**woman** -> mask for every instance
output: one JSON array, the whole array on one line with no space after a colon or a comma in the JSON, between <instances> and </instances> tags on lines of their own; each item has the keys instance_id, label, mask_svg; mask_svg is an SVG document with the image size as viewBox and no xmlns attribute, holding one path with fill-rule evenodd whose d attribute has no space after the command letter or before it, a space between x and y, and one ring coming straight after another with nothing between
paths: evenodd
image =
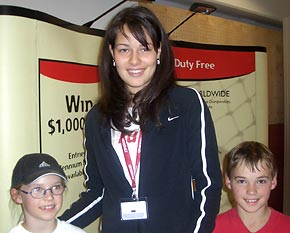
<instances>
[{"instance_id":1,"label":"woman","mask_svg":"<svg viewBox=\"0 0 290 233\"><path fill-rule=\"evenodd\" d=\"M208 108L196 90L177 86L175 82L174 59L169 40L162 26L154 14L146 8L138 6L124 9L113 18L107 29L100 59L101 93L100 99L87 115L85 132L86 160L85 168L87 192L82 193L80 199L72 205L71 209L67 210L61 218L80 227L86 226L102 215L102 233L173 233L212 232L216 215L219 209L221 189L221 175L214 127Z\"/></svg>"}]
</instances>

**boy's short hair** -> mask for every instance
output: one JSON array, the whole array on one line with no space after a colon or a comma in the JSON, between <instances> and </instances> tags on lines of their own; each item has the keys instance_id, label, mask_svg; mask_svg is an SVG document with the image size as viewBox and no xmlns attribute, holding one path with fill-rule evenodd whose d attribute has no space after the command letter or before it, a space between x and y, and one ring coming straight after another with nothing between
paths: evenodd
<instances>
[{"instance_id":1,"label":"boy's short hair","mask_svg":"<svg viewBox=\"0 0 290 233\"><path fill-rule=\"evenodd\" d=\"M41 153L34 153L30 154L27 154L20 158L14 168L11 181L11 188L16 188L21 185L24 184L28 184L41 177L45 175L51 174L56 175L60 177L65 181L66 181L66 176L63 170L56 160L56 159L51 156L47 154Z\"/></svg>"},{"instance_id":2,"label":"boy's short hair","mask_svg":"<svg viewBox=\"0 0 290 233\"><path fill-rule=\"evenodd\" d=\"M268 149L268 147L261 143L254 141L246 141L237 145L228 152L225 156L225 167L226 175L230 178L232 174L233 169L234 169L243 162L251 171L259 170L258 167L259 163L269 169L271 173L272 179L277 173L277 166L274 157L273 153Z\"/></svg>"}]
</instances>

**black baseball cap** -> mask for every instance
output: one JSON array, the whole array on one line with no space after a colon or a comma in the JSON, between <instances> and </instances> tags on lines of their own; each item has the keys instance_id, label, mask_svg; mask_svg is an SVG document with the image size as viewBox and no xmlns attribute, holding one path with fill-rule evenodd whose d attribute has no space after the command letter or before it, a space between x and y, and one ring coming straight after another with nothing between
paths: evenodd
<instances>
[{"instance_id":1,"label":"black baseball cap","mask_svg":"<svg viewBox=\"0 0 290 233\"><path fill-rule=\"evenodd\" d=\"M12 176L11 184L11 188L14 188L22 184L28 184L41 177L45 175L52 174L56 175L60 177L66 181L66 176L63 170L56 160L55 158L54 158L50 155L43 153L33 153L31 154L27 154L20 158L14 168Z\"/></svg>"}]
</instances>

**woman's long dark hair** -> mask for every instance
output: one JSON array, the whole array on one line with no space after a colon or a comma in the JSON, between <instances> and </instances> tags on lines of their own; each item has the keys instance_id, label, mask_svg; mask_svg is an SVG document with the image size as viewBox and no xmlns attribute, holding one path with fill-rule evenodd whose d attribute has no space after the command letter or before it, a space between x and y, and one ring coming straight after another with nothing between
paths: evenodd
<instances>
[{"instance_id":1,"label":"woman's long dark hair","mask_svg":"<svg viewBox=\"0 0 290 233\"><path fill-rule=\"evenodd\" d=\"M115 16L109 24L106 33L104 40L100 58L100 62L101 94L98 104L102 120L104 119L113 124L116 128L122 132L127 132L126 128L133 122L140 125L141 130L145 130L147 121L152 120L157 128L161 126L159 118L160 109L166 102L167 96L169 89L173 87L175 83L175 79L174 58L169 39L160 22L154 14L147 8L140 6L125 8ZM132 95L127 89L123 81L118 74L113 64L113 58L108 47L111 45L113 50L115 45L115 41L118 33L124 33L124 26L126 25L132 34L143 46L147 47L148 43L146 40L145 31L152 40L155 52L161 45L160 64L156 66L156 70L150 83L145 87L134 95L132 100ZM128 112L128 107L133 101L133 112L132 117Z\"/></svg>"}]
</instances>

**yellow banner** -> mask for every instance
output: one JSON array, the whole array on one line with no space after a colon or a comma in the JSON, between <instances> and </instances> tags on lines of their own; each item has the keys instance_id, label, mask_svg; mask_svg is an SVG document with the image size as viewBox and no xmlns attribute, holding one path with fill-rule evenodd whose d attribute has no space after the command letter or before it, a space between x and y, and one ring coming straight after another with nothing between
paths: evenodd
<instances>
[{"instance_id":1,"label":"yellow banner","mask_svg":"<svg viewBox=\"0 0 290 233\"><path fill-rule=\"evenodd\" d=\"M83 139L83 131L85 115L95 102L98 95L97 59L99 51L99 47L103 32L70 24L43 13L21 8L0 6L1 55L0 60L1 68L0 72L1 76L1 100L0 104L1 144L0 150L1 156L0 169L2 174L0 182L0 199L4 208L1 208L0 232L7 232L12 226L16 225L21 216L21 210L10 199L9 190L12 171L18 159L26 153L37 152L43 152L53 155L63 167L68 179L68 191L65 192L63 210L69 207L72 202L78 198L80 192L84 189L83 185L84 179L82 171L84 154ZM99 227L97 222L85 230L93 232ZM9 208L6 207L9 202Z\"/></svg>"}]
</instances>

